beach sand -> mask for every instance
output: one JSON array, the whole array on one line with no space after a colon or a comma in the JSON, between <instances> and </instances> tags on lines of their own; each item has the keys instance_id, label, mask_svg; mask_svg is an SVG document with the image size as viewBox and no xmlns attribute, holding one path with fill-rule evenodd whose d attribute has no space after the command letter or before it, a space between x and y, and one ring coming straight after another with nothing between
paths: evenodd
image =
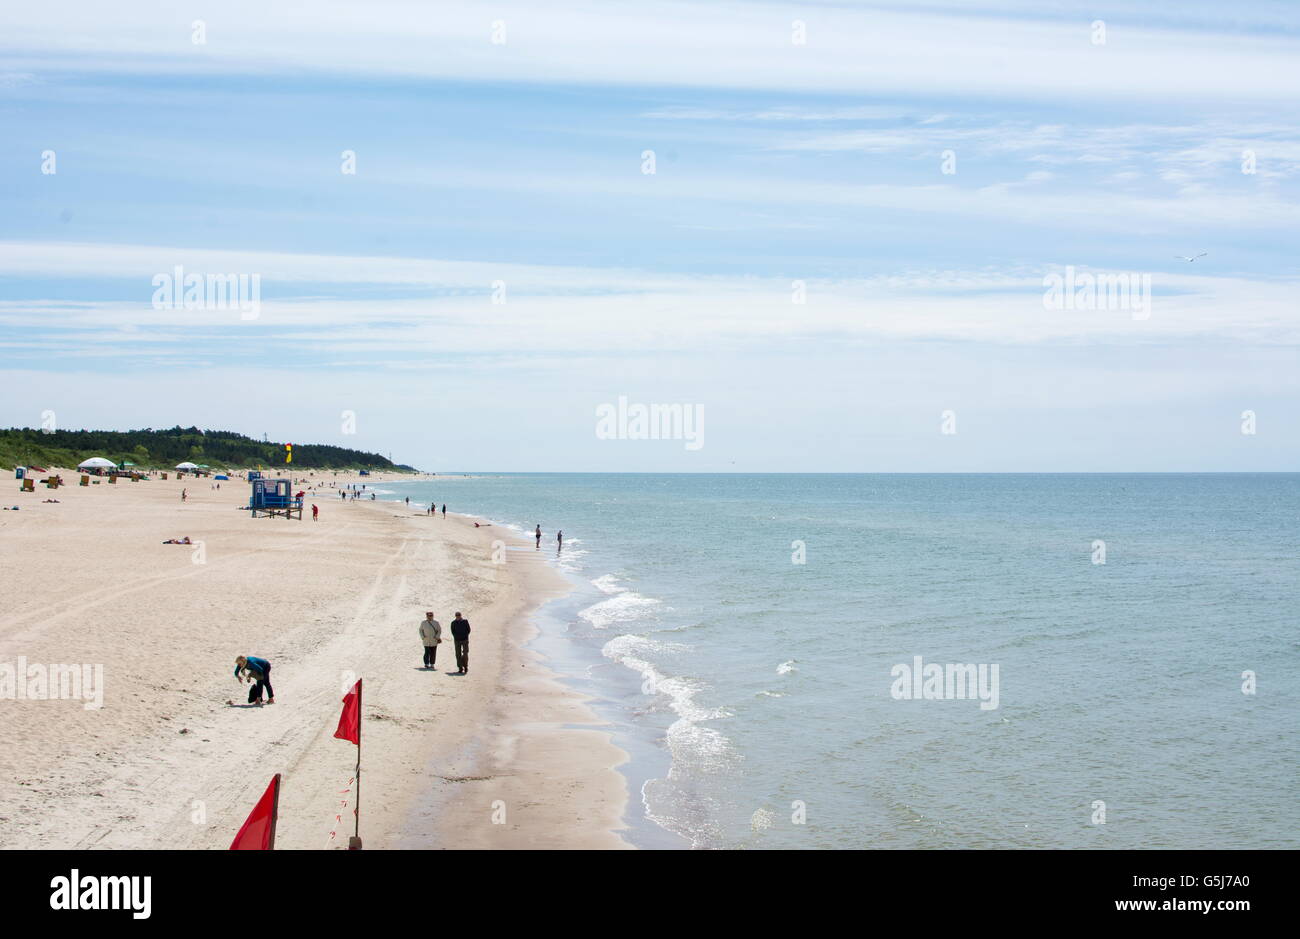
<instances>
[{"instance_id":1,"label":"beach sand","mask_svg":"<svg viewBox=\"0 0 1300 939\"><path fill-rule=\"evenodd\" d=\"M474 518L430 516L394 502L343 501L329 488L310 498L303 521L248 517L246 482L188 478L76 486L77 473L61 471L73 486L3 496L21 511L0 513L0 566L5 607L0 612L0 663L103 665L103 707L87 709L81 700L41 700L0 698L0 848L226 848L274 774L283 773L277 848L309 849L345 846L352 831L351 806L339 807L355 766L356 746L334 737L344 692L355 676L364 678L361 835L365 848L618 848L627 787L616 768L625 758L579 695L558 683L538 655L522 646L534 632L528 617L543 600L563 593L567 583L524 541L497 527L474 528ZM270 659L277 704L245 707L248 689L231 675L238 653ZM445 632L435 671L423 670L417 627L426 609L433 609ZM449 624L458 609L472 622L469 675L455 676ZM384 480L324 473L325 484ZM203 545L164 545L163 540L186 536ZM310 503L320 505L321 520L311 521Z\"/></svg>"}]
</instances>

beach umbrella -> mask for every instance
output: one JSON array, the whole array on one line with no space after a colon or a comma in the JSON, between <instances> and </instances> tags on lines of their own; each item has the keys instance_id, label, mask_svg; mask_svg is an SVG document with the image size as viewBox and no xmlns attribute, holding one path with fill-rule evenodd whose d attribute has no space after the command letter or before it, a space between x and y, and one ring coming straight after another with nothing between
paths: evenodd
<instances>
[{"instance_id":1,"label":"beach umbrella","mask_svg":"<svg viewBox=\"0 0 1300 939\"><path fill-rule=\"evenodd\" d=\"M94 457L83 461L78 465L78 469L94 468L99 469L110 469L116 467L112 461L99 457Z\"/></svg>"},{"instance_id":2,"label":"beach umbrella","mask_svg":"<svg viewBox=\"0 0 1300 939\"><path fill-rule=\"evenodd\" d=\"M174 468L177 470L191 470L199 468L196 464L187 461L177 464Z\"/></svg>"}]
</instances>

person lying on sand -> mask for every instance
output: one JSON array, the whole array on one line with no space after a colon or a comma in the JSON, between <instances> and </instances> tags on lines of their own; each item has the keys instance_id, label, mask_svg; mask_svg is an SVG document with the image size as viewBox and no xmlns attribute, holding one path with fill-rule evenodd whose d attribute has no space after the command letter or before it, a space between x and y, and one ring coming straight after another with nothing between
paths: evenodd
<instances>
[{"instance_id":1,"label":"person lying on sand","mask_svg":"<svg viewBox=\"0 0 1300 939\"><path fill-rule=\"evenodd\" d=\"M192 544L191 540L189 536L186 536L181 539L170 539L163 542L165 544L177 544L188 545Z\"/></svg>"}]
</instances>

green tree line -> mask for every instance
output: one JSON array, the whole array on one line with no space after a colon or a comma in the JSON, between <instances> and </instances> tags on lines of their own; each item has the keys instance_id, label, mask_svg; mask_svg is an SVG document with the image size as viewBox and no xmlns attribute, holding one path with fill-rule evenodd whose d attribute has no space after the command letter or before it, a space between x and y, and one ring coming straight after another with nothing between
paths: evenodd
<instances>
[{"instance_id":1,"label":"green tree line","mask_svg":"<svg viewBox=\"0 0 1300 939\"><path fill-rule=\"evenodd\" d=\"M0 429L0 465L29 465L74 467L84 459L100 455L117 463L127 460L142 468L168 469L183 461L205 464L215 469L283 466L286 462L285 442L263 442L232 431L175 427L164 430L145 429L124 431L56 430L51 432L30 428ZM409 466L393 464L389 459L378 454L329 445L292 443L292 466L300 468L414 471Z\"/></svg>"}]
</instances>

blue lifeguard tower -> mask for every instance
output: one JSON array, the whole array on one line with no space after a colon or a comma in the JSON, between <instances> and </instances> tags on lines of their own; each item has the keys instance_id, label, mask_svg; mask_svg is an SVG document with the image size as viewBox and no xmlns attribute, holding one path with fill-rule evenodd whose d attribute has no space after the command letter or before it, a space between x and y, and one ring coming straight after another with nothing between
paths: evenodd
<instances>
[{"instance_id":1,"label":"blue lifeguard tower","mask_svg":"<svg viewBox=\"0 0 1300 939\"><path fill-rule=\"evenodd\" d=\"M296 516L300 521L302 517L303 500L293 496L292 479L276 479L259 477L251 480L252 491L249 505L252 517L257 517L259 512L268 516L282 515L287 518Z\"/></svg>"}]
</instances>

